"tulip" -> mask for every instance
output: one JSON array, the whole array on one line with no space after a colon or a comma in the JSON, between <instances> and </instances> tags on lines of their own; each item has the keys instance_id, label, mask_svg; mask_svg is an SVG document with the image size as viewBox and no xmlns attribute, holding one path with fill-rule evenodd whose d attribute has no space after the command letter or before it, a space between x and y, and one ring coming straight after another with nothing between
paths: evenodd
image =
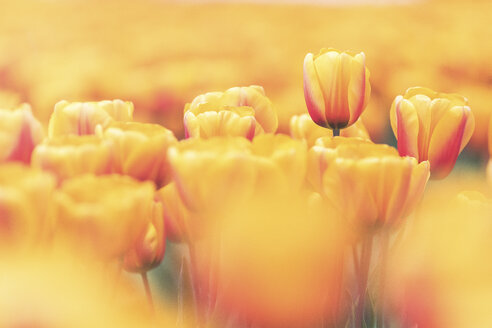
<instances>
[{"instance_id":1,"label":"tulip","mask_svg":"<svg viewBox=\"0 0 492 328\"><path fill-rule=\"evenodd\" d=\"M176 184L173 182L158 190L156 193L157 200L162 204L163 210L166 238L170 241L175 242L188 241L193 238L190 234L190 230L189 223L191 214L184 204L179 194Z\"/></svg>"},{"instance_id":2,"label":"tulip","mask_svg":"<svg viewBox=\"0 0 492 328\"><path fill-rule=\"evenodd\" d=\"M184 115L185 138L194 137L207 138L215 136L242 136L250 140L256 135L262 133L263 129L258 125L254 116L254 110L250 107L232 107L225 110L215 111L208 111L196 114L188 110Z\"/></svg>"},{"instance_id":3,"label":"tulip","mask_svg":"<svg viewBox=\"0 0 492 328\"><path fill-rule=\"evenodd\" d=\"M422 196L429 174L429 162L418 163L413 157L400 157L395 149L386 145L378 145L362 139L337 137L333 138L324 137L317 140L316 145L309 150L308 162L309 180L315 188L323 194L352 226L358 231L363 231L397 226L400 220L410 213Z\"/></svg>"},{"instance_id":4,"label":"tulip","mask_svg":"<svg viewBox=\"0 0 492 328\"><path fill-rule=\"evenodd\" d=\"M333 132L331 130L323 128L314 123L308 114L294 115L290 121L290 134L293 138L307 141L308 147L312 147L315 143L316 139L326 136L333 136ZM344 137L359 137L365 139L370 140L369 135L362 121L359 120L351 126L342 130L340 135Z\"/></svg>"},{"instance_id":5,"label":"tulip","mask_svg":"<svg viewBox=\"0 0 492 328\"><path fill-rule=\"evenodd\" d=\"M159 203L155 203L153 207L152 215L151 219L143 233L138 238L133 246L125 255L123 261L123 265L124 269L130 272L146 272L158 266L161 262L164 256L165 250L165 231L163 218L162 205Z\"/></svg>"},{"instance_id":6,"label":"tulip","mask_svg":"<svg viewBox=\"0 0 492 328\"><path fill-rule=\"evenodd\" d=\"M54 173L60 181L68 178L87 173L91 173L99 175L111 173L112 167L112 143L108 140L103 140L95 136L78 136L68 135L44 140L42 144L38 145L33 152L32 159L32 165Z\"/></svg>"},{"instance_id":7,"label":"tulip","mask_svg":"<svg viewBox=\"0 0 492 328\"><path fill-rule=\"evenodd\" d=\"M9 163L0 165L0 244L2 248L15 249L21 249L21 246L32 246L37 243L48 240L52 236L54 229L55 221L52 204L52 197L56 186L54 177L50 174L46 172L15 163Z\"/></svg>"},{"instance_id":8,"label":"tulip","mask_svg":"<svg viewBox=\"0 0 492 328\"><path fill-rule=\"evenodd\" d=\"M365 53L354 54L349 52L342 52L332 49L322 49L318 55L308 53L304 60L304 95L309 114L314 122L322 127L337 130L348 127L355 123L365 108L369 100L371 89L369 81L369 72L365 65Z\"/></svg>"},{"instance_id":9,"label":"tulip","mask_svg":"<svg viewBox=\"0 0 492 328\"><path fill-rule=\"evenodd\" d=\"M304 179L306 168L306 146L301 142L282 135L263 135L254 139L252 143L243 138L212 138L207 140L191 139L180 142L177 146L170 148L168 154L171 164L175 181L185 204L192 212L213 212L236 206L246 201L255 193L267 196L269 191L277 189L284 190L288 188L299 189Z\"/></svg>"},{"instance_id":10,"label":"tulip","mask_svg":"<svg viewBox=\"0 0 492 328\"><path fill-rule=\"evenodd\" d=\"M110 141L113 145L114 160L113 167L115 173L127 175L142 181L147 180L151 180L159 187L167 184L170 180L170 170L167 155L167 149L177 142L173 132L157 124L149 124L133 122L113 122L107 126L104 132L97 132L103 139Z\"/></svg>"},{"instance_id":11,"label":"tulip","mask_svg":"<svg viewBox=\"0 0 492 328\"><path fill-rule=\"evenodd\" d=\"M61 101L56 104L53 112L49 121L48 134L50 138L57 136L70 134L81 135L94 134L96 129L97 125L106 126L113 121L132 121L134 108L132 103L119 100L107 101L96 102L75 102L71 103L66 101Z\"/></svg>"},{"instance_id":12,"label":"tulip","mask_svg":"<svg viewBox=\"0 0 492 328\"><path fill-rule=\"evenodd\" d=\"M56 198L56 204L59 221L60 233L73 243L76 248L87 250L89 255L93 254L107 259L123 255L132 248L147 226L149 221L153 217L154 197L154 187L152 183L148 182L141 183L127 176L113 175L100 176L88 175L83 175L64 181Z\"/></svg>"},{"instance_id":13,"label":"tulip","mask_svg":"<svg viewBox=\"0 0 492 328\"><path fill-rule=\"evenodd\" d=\"M454 166L458 156L470 139L473 133L475 124L474 116L467 104L467 99L459 95L438 93L426 88L415 87L407 90L403 96L397 96L391 107L391 123L393 131L398 141L398 150L401 156L413 156L420 162L429 160L431 170L431 178L436 179L443 179L450 173Z\"/></svg>"},{"instance_id":14,"label":"tulip","mask_svg":"<svg viewBox=\"0 0 492 328\"><path fill-rule=\"evenodd\" d=\"M0 161L17 161L29 164L31 160L31 155L34 148L43 139L44 135L41 123L33 116L30 105L24 104L13 110L0 109Z\"/></svg>"},{"instance_id":15,"label":"tulip","mask_svg":"<svg viewBox=\"0 0 492 328\"><path fill-rule=\"evenodd\" d=\"M271 133L276 132L278 125L278 119L277 114L271 102L265 95L264 89L259 86L250 86L248 87L237 87L231 88L223 92L211 92L198 96L189 104L185 105L185 129L188 136L197 136L196 128L193 122L188 126L193 119L188 112L190 112L197 116L203 113L211 112L230 111L236 113L240 117L230 114L220 114L228 117L222 118L224 122L218 120L204 123L202 117L200 126L208 136L217 135L230 135L251 137L251 133L249 129L254 129L254 135L262 132ZM254 117L254 127L251 126ZM229 121L235 121L238 123L233 123ZM234 125L239 123L240 127Z\"/></svg>"}]
</instances>

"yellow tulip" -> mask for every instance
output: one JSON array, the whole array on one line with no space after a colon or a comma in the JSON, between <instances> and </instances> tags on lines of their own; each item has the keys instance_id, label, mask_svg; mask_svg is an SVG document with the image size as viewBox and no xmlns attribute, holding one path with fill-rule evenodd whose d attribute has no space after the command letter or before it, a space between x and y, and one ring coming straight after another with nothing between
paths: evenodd
<instances>
[{"instance_id":1,"label":"yellow tulip","mask_svg":"<svg viewBox=\"0 0 492 328\"><path fill-rule=\"evenodd\" d=\"M192 239L189 223L191 214L184 204L175 183L173 182L158 190L156 193L157 200L162 203L166 235L166 239L175 242L188 241Z\"/></svg>"},{"instance_id":2,"label":"yellow tulip","mask_svg":"<svg viewBox=\"0 0 492 328\"><path fill-rule=\"evenodd\" d=\"M290 121L290 134L293 138L307 141L308 147L312 147L315 143L316 139L326 136L333 136L332 130L323 128L314 123L308 114L294 115ZM370 140L369 134L362 121L358 120L352 125L341 131L340 135L344 137L357 137Z\"/></svg>"},{"instance_id":3,"label":"yellow tulip","mask_svg":"<svg viewBox=\"0 0 492 328\"><path fill-rule=\"evenodd\" d=\"M324 137L317 140L316 144L309 152L308 162L309 180L315 188L322 192L333 205L353 226L356 230L361 229L376 228L384 226L389 227L397 225L400 220L410 213L420 199L422 195L429 176L429 162L418 163L413 157L400 157L395 149L386 145L378 145L362 139L337 137L333 138Z\"/></svg>"},{"instance_id":4,"label":"yellow tulip","mask_svg":"<svg viewBox=\"0 0 492 328\"><path fill-rule=\"evenodd\" d=\"M29 164L31 160L31 155L34 148L43 139L44 135L41 123L33 116L30 106L25 103L14 110L0 109L0 161L18 161Z\"/></svg>"},{"instance_id":5,"label":"yellow tulip","mask_svg":"<svg viewBox=\"0 0 492 328\"><path fill-rule=\"evenodd\" d=\"M98 124L104 127L113 121L132 121L134 108L132 103L119 100L97 102L73 102L61 101L56 104L53 112L49 121L48 134L50 138L57 136L70 134L81 135L94 134Z\"/></svg>"},{"instance_id":6,"label":"yellow tulip","mask_svg":"<svg viewBox=\"0 0 492 328\"><path fill-rule=\"evenodd\" d=\"M113 175L100 176L88 175L83 175L65 181L62 185L56 199L57 212L60 230L67 239L73 242L77 248L88 251L90 255L94 254L106 258L110 258L122 255L131 248L147 226L152 217L154 204L154 185L149 182L139 182L127 176Z\"/></svg>"},{"instance_id":7,"label":"yellow tulip","mask_svg":"<svg viewBox=\"0 0 492 328\"><path fill-rule=\"evenodd\" d=\"M98 137L90 135L84 136L78 136L68 135L44 140L42 144L38 145L33 152L32 159L32 165L54 173L60 180L77 176L86 173L91 173L99 175L111 173L112 167L112 143L108 140L103 140Z\"/></svg>"},{"instance_id":8,"label":"yellow tulip","mask_svg":"<svg viewBox=\"0 0 492 328\"><path fill-rule=\"evenodd\" d=\"M17 249L21 246L30 246L48 239L53 235L55 221L52 204L53 202L52 198L56 185L55 178L50 174L46 172L19 164L13 163L9 163L0 165L0 245L9 249Z\"/></svg>"},{"instance_id":9,"label":"yellow tulip","mask_svg":"<svg viewBox=\"0 0 492 328\"><path fill-rule=\"evenodd\" d=\"M170 179L170 170L167 155L167 149L177 142L173 132L157 124L149 124L133 122L113 122L102 132L97 132L106 140L111 141L113 145L114 161L114 169L115 173L128 175L139 180L151 180L158 186L162 186L168 183Z\"/></svg>"},{"instance_id":10,"label":"yellow tulip","mask_svg":"<svg viewBox=\"0 0 492 328\"><path fill-rule=\"evenodd\" d=\"M155 203L153 207L151 219L144 231L138 238L130 250L124 255L123 264L124 269L131 272L145 272L154 268L160 264L164 256L165 252L166 241L162 205L159 203Z\"/></svg>"},{"instance_id":11,"label":"yellow tulip","mask_svg":"<svg viewBox=\"0 0 492 328\"><path fill-rule=\"evenodd\" d=\"M307 54L304 60L304 95L308 111L313 121L322 127L334 129L343 129L355 123L365 108L369 100L371 91L369 80L369 72L366 66L364 53L339 52L333 49L322 49L319 54L315 56L311 53Z\"/></svg>"},{"instance_id":12,"label":"yellow tulip","mask_svg":"<svg viewBox=\"0 0 492 328\"><path fill-rule=\"evenodd\" d=\"M198 114L191 111L185 112L184 117L185 138L193 137L208 138L215 136L242 136L250 140L256 135L263 132L263 128L256 122L254 109L250 107L231 107L216 111L208 110Z\"/></svg>"},{"instance_id":13,"label":"yellow tulip","mask_svg":"<svg viewBox=\"0 0 492 328\"><path fill-rule=\"evenodd\" d=\"M459 95L438 93L426 88L415 87L407 90L403 96L396 96L391 108L391 123L393 131L398 141L398 149L401 156L413 156L420 162L429 160L431 170L431 178L436 179L443 179L450 173L454 166L458 156L470 139L473 133L475 124L474 116L467 104L467 99Z\"/></svg>"},{"instance_id":14,"label":"yellow tulip","mask_svg":"<svg viewBox=\"0 0 492 328\"><path fill-rule=\"evenodd\" d=\"M220 228L208 230L200 249L210 258L201 272L203 279L210 282L207 286L211 294L216 296L212 303L218 314L218 326L224 326L229 314L234 314L239 322L232 326L277 327L313 327L323 320L330 327L343 315L344 282L342 277L343 263L342 256L345 248L344 233L334 213L311 206L306 194L291 190L286 193L281 190L275 190L266 197L255 195L248 202L225 213ZM220 252L218 256L210 256L215 252Z\"/></svg>"},{"instance_id":15,"label":"yellow tulip","mask_svg":"<svg viewBox=\"0 0 492 328\"><path fill-rule=\"evenodd\" d=\"M212 138L207 140L197 139L189 139L170 149L168 154L172 167L176 184L187 207L193 211L215 211L236 206L246 201L255 193L266 194L273 189L299 188L304 180L306 168L306 145L285 135L262 135L254 139L252 143L243 138Z\"/></svg>"},{"instance_id":16,"label":"yellow tulip","mask_svg":"<svg viewBox=\"0 0 492 328\"><path fill-rule=\"evenodd\" d=\"M206 136L219 135L219 132L235 135L240 132L242 136L245 132L248 136L252 133L248 131L243 131L247 126L252 129L251 124L252 118L254 118L255 124L255 134L262 132L271 133L276 132L278 125L278 119L277 114L271 102L265 95L264 88L255 85L247 87L237 87L231 88L223 92L211 92L198 96L189 104L185 105L185 124L194 117L186 113L190 112L197 116L203 113L211 112L230 111L236 113L240 117L230 114L220 114L227 117L220 120L200 124L205 133L210 133ZM189 136L196 136L196 129L191 122L192 127L185 127ZM241 127L234 127L232 122L226 123L234 119L238 123L240 122ZM249 107L249 109L241 108L242 107ZM212 134L214 129L216 134ZM233 109L237 107L241 107L238 109ZM248 117L247 121L244 117Z\"/></svg>"}]
</instances>

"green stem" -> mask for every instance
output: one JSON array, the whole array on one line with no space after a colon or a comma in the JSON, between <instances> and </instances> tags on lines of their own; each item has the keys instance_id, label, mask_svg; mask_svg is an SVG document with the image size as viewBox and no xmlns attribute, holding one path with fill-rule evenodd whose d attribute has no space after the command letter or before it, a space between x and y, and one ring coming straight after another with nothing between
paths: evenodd
<instances>
[{"instance_id":1,"label":"green stem","mask_svg":"<svg viewBox=\"0 0 492 328\"><path fill-rule=\"evenodd\" d=\"M381 249L380 262L381 266L379 291L380 291L379 297L380 301L380 306L378 318L377 322L378 322L379 327L384 328L386 319L384 314L385 314L384 307L385 309L385 290L387 271L387 260L389 244L389 231L383 231L381 238Z\"/></svg>"},{"instance_id":2,"label":"green stem","mask_svg":"<svg viewBox=\"0 0 492 328\"><path fill-rule=\"evenodd\" d=\"M360 268L358 275L359 297L356 313L356 328L361 328L363 327L365 307L365 302L367 293L367 289L368 281L372 250L372 243L374 237L370 236L363 240Z\"/></svg>"},{"instance_id":3,"label":"green stem","mask_svg":"<svg viewBox=\"0 0 492 328\"><path fill-rule=\"evenodd\" d=\"M147 275L147 272L142 272L141 275L145 289L148 302L153 313L154 311L154 305L151 291L150 286Z\"/></svg>"}]
</instances>

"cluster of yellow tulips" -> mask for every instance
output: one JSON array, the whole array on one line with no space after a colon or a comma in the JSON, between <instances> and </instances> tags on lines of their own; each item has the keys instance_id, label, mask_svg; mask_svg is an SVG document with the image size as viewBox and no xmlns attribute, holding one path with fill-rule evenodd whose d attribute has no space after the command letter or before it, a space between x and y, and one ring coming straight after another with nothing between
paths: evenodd
<instances>
[{"instance_id":1,"label":"cluster of yellow tulips","mask_svg":"<svg viewBox=\"0 0 492 328\"><path fill-rule=\"evenodd\" d=\"M178 140L172 131L161 125L133 121L134 104L120 100L93 102L57 102L49 121L46 132L27 104L0 110L0 317L1 327L151 327L157 325L216 327L484 327L492 322L485 308L492 296L492 268L486 259L492 225L488 217L492 202L479 192L463 192L443 182L436 183L435 191L423 198L429 179L445 180L473 133L475 120L464 96L440 93L416 86L395 97L389 116L398 148L372 142L360 117L371 98L370 74L363 54L324 49L318 55L307 54L304 61L304 96L308 112L290 118L290 135L278 133L278 111L261 86L238 87L199 95L184 107L184 140ZM148 272L159 266L165 257L166 243L181 244L172 248L179 258L173 267L178 287L174 302L165 301L156 290L157 275L149 279ZM134 272L141 276L143 289L132 278Z\"/></svg>"}]
</instances>

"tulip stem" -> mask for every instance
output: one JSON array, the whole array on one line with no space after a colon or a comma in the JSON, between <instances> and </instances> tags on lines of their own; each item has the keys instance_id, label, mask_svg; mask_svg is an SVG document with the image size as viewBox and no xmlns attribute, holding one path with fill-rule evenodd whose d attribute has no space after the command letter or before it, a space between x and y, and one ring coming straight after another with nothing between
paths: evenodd
<instances>
[{"instance_id":1,"label":"tulip stem","mask_svg":"<svg viewBox=\"0 0 492 328\"><path fill-rule=\"evenodd\" d=\"M379 288L380 292L379 299L380 297L380 305L378 323L379 327L384 328L385 326L385 319L386 321L385 314L385 290L387 271L387 262L389 243L389 231L383 231L381 238L381 249L380 262L381 260L380 284Z\"/></svg>"},{"instance_id":2,"label":"tulip stem","mask_svg":"<svg viewBox=\"0 0 492 328\"><path fill-rule=\"evenodd\" d=\"M362 251L360 260L361 262L359 268L358 277L359 297L357 306L356 317L356 328L362 328L364 323L365 301L366 297L369 274L372 250L372 244L373 238L370 236L363 240Z\"/></svg>"},{"instance_id":3,"label":"tulip stem","mask_svg":"<svg viewBox=\"0 0 492 328\"><path fill-rule=\"evenodd\" d=\"M148 279L147 272L142 272L141 275L145 289L146 294L149 305L153 313L154 309L154 305L151 291L150 286Z\"/></svg>"},{"instance_id":4,"label":"tulip stem","mask_svg":"<svg viewBox=\"0 0 492 328\"><path fill-rule=\"evenodd\" d=\"M333 137L340 136L340 129L333 129Z\"/></svg>"}]
</instances>

